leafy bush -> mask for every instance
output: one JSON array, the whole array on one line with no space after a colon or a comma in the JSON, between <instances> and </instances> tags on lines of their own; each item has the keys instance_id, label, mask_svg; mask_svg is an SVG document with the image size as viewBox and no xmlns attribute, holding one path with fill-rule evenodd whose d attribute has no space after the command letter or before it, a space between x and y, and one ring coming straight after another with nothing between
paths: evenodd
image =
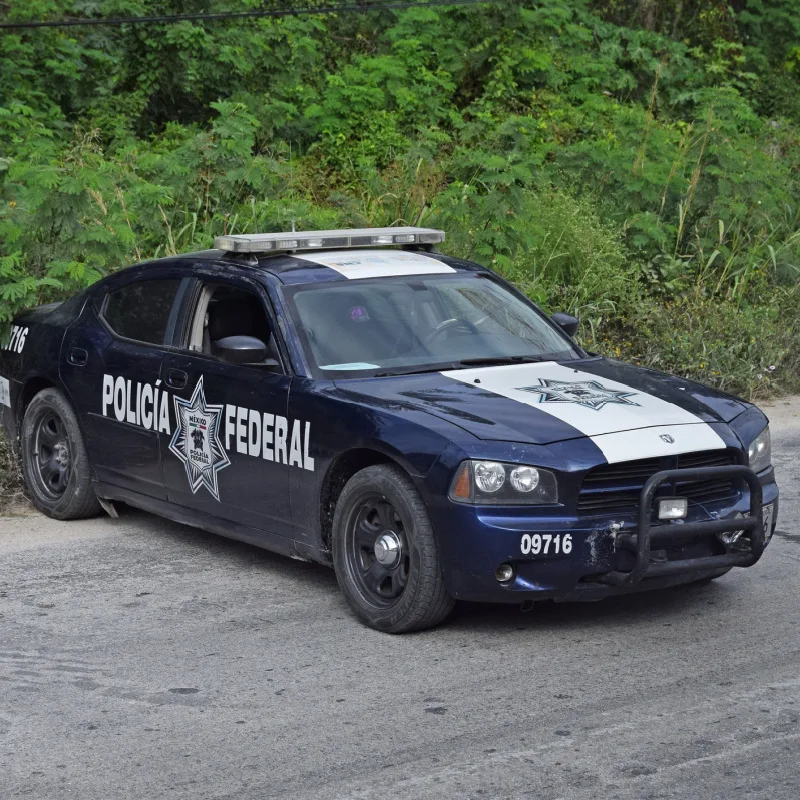
<instances>
[{"instance_id":1,"label":"leafy bush","mask_svg":"<svg viewBox=\"0 0 800 800\"><path fill-rule=\"evenodd\" d=\"M64 296L114 270L145 258L208 247L220 233L352 225L429 224L447 228L449 251L492 265L546 307L580 314L587 346L754 395L794 388L798 274L800 270L799 139L800 10L792 0L727 5L711 0L541 0L530 2L288 18L8 32L0 40L0 324L25 306ZM0 9L0 17L19 20L100 14L127 15L262 7L261 1L111 0L100 5L72 0L15 0Z\"/></svg>"},{"instance_id":2,"label":"leafy bush","mask_svg":"<svg viewBox=\"0 0 800 800\"><path fill-rule=\"evenodd\" d=\"M18 457L2 433L0 431L0 515L13 509L25 499L22 490L22 477Z\"/></svg>"},{"instance_id":3,"label":"leafy bush","mask_svg":"<svg viewBox=\"0 0 800 800\"><path fill-rule=\"evenodd\" d=\"M792 324L786 324L787 314L798 312L795 296L783 295L776 297L775 305L763 306L738 305L688 296L665 302L644 298L616 321L609 331L592 341L584 341L586 347L608 355L693 379L751 399L757 399L800 389L800 354L797 349L798 333Z\"/></svg>"}]
</instances>

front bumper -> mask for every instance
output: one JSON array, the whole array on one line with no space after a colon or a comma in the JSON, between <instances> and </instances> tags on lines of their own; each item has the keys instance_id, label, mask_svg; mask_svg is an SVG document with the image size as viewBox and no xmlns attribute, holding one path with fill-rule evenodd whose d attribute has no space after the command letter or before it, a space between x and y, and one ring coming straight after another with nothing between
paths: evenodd
<instances>
[{"instance_id":1,"label":"front bumper","mask_svg":"<svg viewBox=\"0 0 800 800\"><path fill-rule=\"evenodd\" d=\"M759 560L776 524L778 509L778 491L772 468L759 475L744 466L723 466L686 470L667 470L652 476L641 491L638 516L582 518L550 515L545 518L529 508L463 506L451 503L431 509L434 528L438 533L447 584L452 595L460 599L491 602L518 603L530 600L594 600L609 596L672 586L719 575L735 566L748 567ZM685 521L657 524L652 509L654 496L660 484L676 479L700 480L732 477L743 482L739 499L691 507ZM568 554L524 555L520 543L524 535L570 536L571 550ZM508 563L514 567L514 579L500 584L494 576L498 565ZM764 530L763 509L771 505L773 510L769 532ZM736 542L724 542L722 534L744 531Z\"/></svg>"}]
</instances>

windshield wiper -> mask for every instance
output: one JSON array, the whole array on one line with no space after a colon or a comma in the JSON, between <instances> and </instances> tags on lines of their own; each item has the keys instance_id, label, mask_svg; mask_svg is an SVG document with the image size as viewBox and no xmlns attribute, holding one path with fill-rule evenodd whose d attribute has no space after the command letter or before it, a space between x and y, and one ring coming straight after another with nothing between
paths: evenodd
<instances>
[{"instance_id":1,"label":"windshield wiper","mask_svg":"<svg viewBox=\"0 0 800 800\"><path fill-rule=\"evenodd\" d=\"M552 360L548 358L537 356L499 356L495 357L485 357L464 359L456 362L441 363L437 365L403 368L399 368L395 370L385 370L375 373L372 377L383 377L429 373L474 367L510 364L537 363Z\"/></svg>"},{"instance_id":2,"label":"windshield wiper","mask_svg":"<svg viewBox=\"0 0 800 800\"><path fill-rule=\"evenodd\" d=\"M433 366L399 368L395 370L386 370L374 373L373 377L386 377L402 375L408 375L441 372L441 371L456 368L459 364L451 362L446 363Z\"/></svg>"},{"instance_id":3,"label":"windshield wiper","mask_svg":"<svg viewBox=\"0 0 800 800\"><path fill-rule=\"evenodd\" d=\"M458 365L463 367L478 366L486 366L507 364L528 363L537 363L552 360L550 359L538 356L500 356L496 357L488 357L464 359L459 361Z\"/></svg>"}]
</instances>

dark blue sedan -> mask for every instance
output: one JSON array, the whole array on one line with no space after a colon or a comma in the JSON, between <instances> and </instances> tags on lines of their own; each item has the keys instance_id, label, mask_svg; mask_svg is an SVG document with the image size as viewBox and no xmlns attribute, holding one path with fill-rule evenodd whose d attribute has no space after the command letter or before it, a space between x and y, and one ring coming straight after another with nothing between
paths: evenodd
<instances>
[{"instance_id":1,"label":"dark blue sedan","mask_svg":"<svg viewBox=\"0 0 800 800\"><path fill-rule=\"evenodd\" d=\"M444 233L419 227L222 236L216 250L146 262L111 275L63 304L40 307L17 318L0 352L0 410L8 435L19 444L27 490L38 509L59 520L86 517L121 502L291 556L332 565L349 604L360 619L380 631L403 632L433 626L446 618L457 599L525 604L538 599L581 600L711 579L758 561L776 525L778 502L767 419L754 405L699 384L586 353L572 339L578 321L563 313L550 318L500 277L483 267L435 252Z\"/></svg>"}]
</instances>

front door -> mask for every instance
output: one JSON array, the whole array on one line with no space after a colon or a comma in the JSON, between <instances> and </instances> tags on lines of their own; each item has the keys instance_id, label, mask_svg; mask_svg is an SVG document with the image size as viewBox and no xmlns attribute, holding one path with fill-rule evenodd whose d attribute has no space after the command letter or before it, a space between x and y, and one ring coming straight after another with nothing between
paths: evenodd
<instances>
[{"instance_id":1,"label":"front door","mask_svg":"<svg viewBox=\"0 0 800 800\"><path fill-rule=\"evenodd\" d=\"M188 316L181 345L165 356L163 367L164 383L172 396L174 424L168 438L162 434L163 474L169 501L272 534L292 537L289 492L289 469L303 467L302 433L295 431L287 413L291 377L283 372L277 351L271 363L231 364L214 355L216 341L230 336L250 336L269 344L272 340L273 319L266 295L255 284L215 281L200 285L195 292L194 311ZM301 439L298 456L298 435Z\"/></svg>"}]
</instances>

